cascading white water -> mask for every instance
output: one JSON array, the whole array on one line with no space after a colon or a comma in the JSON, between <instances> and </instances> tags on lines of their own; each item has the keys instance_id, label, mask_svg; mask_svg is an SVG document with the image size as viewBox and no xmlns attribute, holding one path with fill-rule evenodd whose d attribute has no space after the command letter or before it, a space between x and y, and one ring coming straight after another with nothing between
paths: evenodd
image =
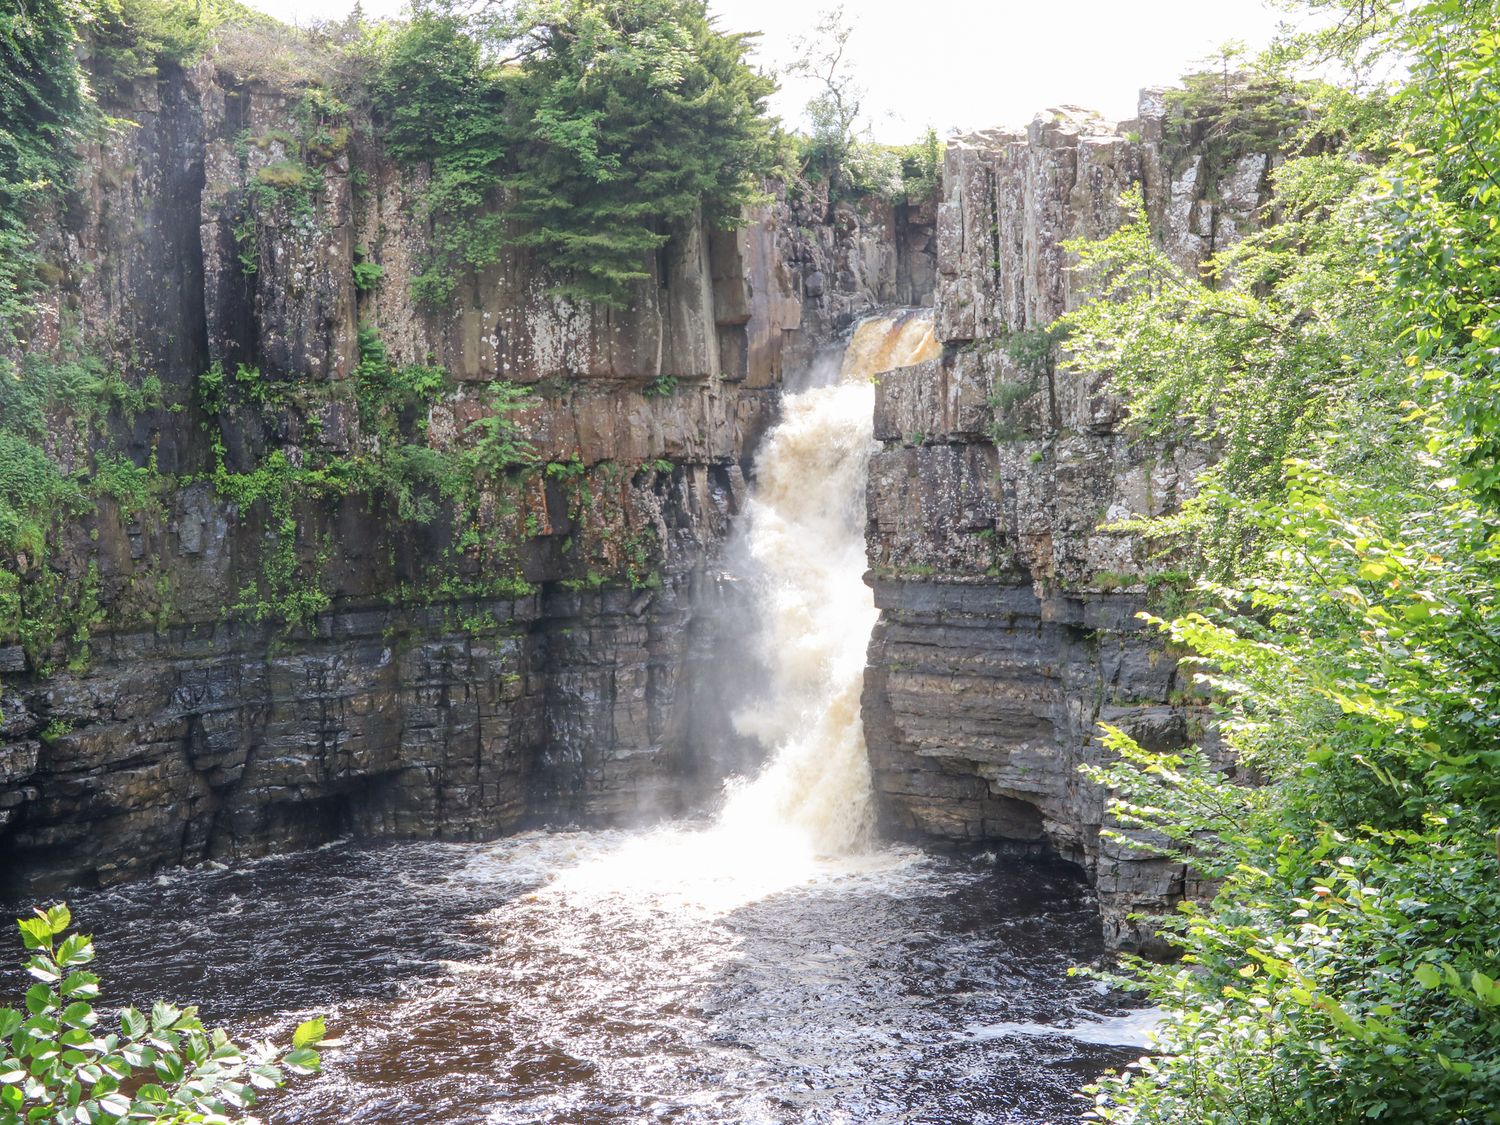
<instances>
[{"instance_id":1,"label":"cascading white water","mask_svg":"<svg viewBox=\"0 0 1500 1125\"><path fill-rule=\"evenodd\" d=\"M939 353L929 318L910 313L867 320L855 329L833 382L785 396L782 421L769 434L756 462L755 480L740 543L758 595L758 644L770 681L761 697L736 715L736 727L760 740L768 755L757 777L730 782L723 810L707 830L670 826L633 837L559 874L556 891L648 907L666 901L715 914L821 878L900 865L910 858L894 851L868 851L873 803L860 711L867 645L876 617L872 591L864 582L865 476L873 443L874 378L885 371L921 362ZM630 899L617 897L628 886Z\"/></svg>"},{"instance_id":2,"label":"cascading white water","mask_svg":"<svg viewBox=\"0 0 1500 1125\"><path fill-rule=\"evenodd\" d=\"M757 483L746 515L745 539L762 594L760 647L772 681L765 699L735 716L738 729L754 736L771 752L767 766L755 780L732 787L719 829L734 835L775 831L796 834L815 855L845 854L867 841L871 824L871 789L860 715L860 700L868 639L876 618L872 592L863 581L866 471L873 444L874 377L895 367L921 362L937 351L930 320L908 315L865 320L850 339L836 383L787 396L783 417L757 458Z\"/></svg>"}]
</instances>

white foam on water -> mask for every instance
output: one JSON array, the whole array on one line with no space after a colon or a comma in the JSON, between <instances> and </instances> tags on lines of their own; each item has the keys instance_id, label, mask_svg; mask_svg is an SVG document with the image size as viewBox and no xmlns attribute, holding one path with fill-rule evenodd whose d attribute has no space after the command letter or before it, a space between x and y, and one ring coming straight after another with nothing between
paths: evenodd
<instances>
[{"instance_id":1,"label":"white foam on water","mask_svg":"<svg viewBox=\"0 0 1500 1125\"><path fill-rule=\"evenodd\" d=\"M1162 1024L1163 1015L1158 1008L1145 1008L1094 1021L1082 1022L1069 1027L1047 1024L1024 1022L975 1025L966 1029L965 1039L980 1041L1020 1036L1061 1037L1079 1042L1108 1046L1140 1047L1144 1050L1155 1047L1154 1032Z\"/></svg>"}]
</instances>

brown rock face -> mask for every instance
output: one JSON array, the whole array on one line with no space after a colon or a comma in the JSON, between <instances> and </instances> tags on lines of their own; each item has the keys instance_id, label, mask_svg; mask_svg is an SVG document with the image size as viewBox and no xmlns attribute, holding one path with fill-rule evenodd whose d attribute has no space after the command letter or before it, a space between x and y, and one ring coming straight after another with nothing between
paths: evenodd
<instances>
[{"instance_id":1,"label":"brown rock face","mask_svg":"<svg viewBox=\"0 0 1500 1125\"><path fill-rule=\"evenodd\" d=\"M1107 233L1121 222L1120 194L1141 185L1154 228L1179 263L1192 268L1253 223L1274 155L1245 153L1216 184L1202 183L1200 159L1175 169L1161 146L1167 107L1159 92L1144 93L1141 120L1117 127L1070 109L1044 113L1023 133L990 132L950 143L938 216L937 321L944 357L881 377L874 430L882 445L870 468L868 552L880 619L872 639L862 707L882 822L894 834L1052 850L1085 864L1097 882L1110 936L1119 944L1150 944L1124 917L1132 910L1165 908L1191 890L1187 871L1101 838L1105 795L1080 775L1079 766L1100 761L1097 723L1119 725L1148 747L1182 746L1201 720L1172 661L1133 615L1145 605L1151 566L1139 541L1104 525L1130 514L1160 514L1177 506L1204 461L1204 451L1136 443L1122 430L1122 404L1108 392L1106 373L1073 373L1017 345L1082 299L1063 242Z\"/></svg>"},{"instance_id":2,"label":"brown rock face","mask_svg":"<svg viewBox=\"0 0 1500 1125\"><path fill-rule=\"evenodd\" d=\"M735 595L720 579L719 550L744 496L753 447L774 417L780 380L856 319L879 306L926 302L934 270L932 222L917 209L780 196L728 233L693 223L676 233L627 309L576 307L552 298L553 278L520 251L461 283L447 307L428 310L410 294L429 232L417 198L423 175L388 161L366 121L298 156L297 91L204 66L140 85L133 103L114 110L139 122L87 152L78 198L44 248L65 276L40 304L32 347L43 351L82 341L133 382L156 375L165 401L111 436L116 450L175 477L160 516L124 517L109 504L74 529L55 563L77 574L96 567L101 617L87 669L41 675L18 648L0 648L0 882L35 887L135 878L163 865L315 844L341 834L475 838L531 822L619 820L680 809L716 780L715 694L740 656L703 628L704 607ZM459 534L448 518L412 523L368 495L297 499L300 554L332 601L310 626L288 633L227 609L259 571L278 529L222 498L210 482L217 429L226 468L243 473L277 449L294 465L313 453L346 454L362 439L353 386L360 324L374 326L395 361L442 365L461 388L433 410L426 433L436 448L455 441L478 411L483 384L503 379L535 388L520 423L542 462L516 503L484 527L509 545L515 573L489 574L479 562L458 575L476 589L498 577L535 593L447 593L428 580ZM280 395L273 408L205 416L197 379L215 361L231 376L242 363ZM357 259L381 266L378 287L355 286Z\"/></svg>"}]
</instances>

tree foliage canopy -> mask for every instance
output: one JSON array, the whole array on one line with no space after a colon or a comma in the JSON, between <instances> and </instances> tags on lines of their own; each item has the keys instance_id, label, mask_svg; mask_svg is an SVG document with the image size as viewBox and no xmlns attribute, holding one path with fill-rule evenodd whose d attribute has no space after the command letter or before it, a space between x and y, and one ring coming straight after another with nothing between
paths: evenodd
<instances>
[{"instance_id":1,"label":"tree foliage canopy","mask_svg":"<svg viewBox=\"0 0 1500 1125\"><path fill-rule=\"evenodd\" d=\"M1183 275L1157 247L1143 218L1079 253L1103 296L1069 317L1075 366L1113 371L1141 427L1163 439L1202 441L1220 455L1186 512L1147 529L1201 573L1199 612L1156 624L1185 649L1220 713L1218 728L1238 764L1233 782L1205 749L1152 754L1111 730L1118 763L1094 774L1110 788L1120 833L1149 828L1173 853L1223 884L1212 904L1187 908L1169 929L1183 963L1137 967L1137 980L1167 1012L1158 1055L1096 1087L1094 1115L1110 1122L1500 1122L1500 1078L1500 874L1495 843L1500 821L1500 297L1500 8L1491 0L1315 5L1337 17L1278 48L1282 63L1333 56L1359 75L1380 67L1403 76L1389 88L1304 89L1314 113L1275 180L1277 222L1218 256L1204 280Z\"/></svg>"},{"instance_id":2,"label":"tree foliage canopy","mask_svg":"<svg viewBox=\"0 0 1500 1125\"><path fill-rule=\"evenodd\" d=\"M425 281L429 297L446 298L455 268L492 263L506 243L533 247L544 262L562 272L559 290L570 297L618 304L650 273L648 255L664 245L678 226L699 214L718 224L735 223L769 163L769 125L763 108L774 84L747 64L748 38L715 29L701 0L534 0L479 9L436 0L419 10L411 22L379 37L382 66L373 86L392 152L402 159L430 161L434 178L428 201L437 229L434 261Z\"/></svg>"}]
</instances>

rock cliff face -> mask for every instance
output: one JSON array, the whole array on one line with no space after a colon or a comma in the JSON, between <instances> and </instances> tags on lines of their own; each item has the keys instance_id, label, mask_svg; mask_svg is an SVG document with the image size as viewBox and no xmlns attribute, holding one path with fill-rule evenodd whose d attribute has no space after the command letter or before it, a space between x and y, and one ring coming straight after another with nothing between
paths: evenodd
<instances>
[{"instance_id":1,"label":"rock cliff face","mask_svg":"<svg viewBox=\"0 0 1500 1125\"><path fill-rule=\"evenodd\" d=\"M98 608L89 661L71 669L17 646L0 651L0 880L30 886L116 881L168 864L318 843L343 832L460 838L495 834L528 820L613 820L675 809L694 795L679 779L713 774L697 751L711 737L712 683L694 670L728 658L696 624L717 596L717 552L743 496L751 451L773 417L779 380L866 310L925 300L934 271L931 213L779 196L737 231L678 230L626 310L575 307L551 298L547 273L519 251L462 283L449 304L434 312L410 296L429 226L418 201L423 175L386 160L368 121L357 119L308 146L302 90L244 78L208 63L140 85L117 113L137 122L89 149L75 199L42 249L60 280L41 300L30 346L39 355L89 348L130 386L160 379L161 401L109 426L112 447L170 482L155 511L133 514L107 504L74 526L54 568L89 577ZM357 490L294 498L286 522L214 488L213 471L246 472L276 451L293 467L338 456L367 442L353 385L362 325L375 329L393 361L443 366L453 386L423 423L433 449L460 442L496 379L534 389L518 421L538 460L505 506L480 511L478 547L449 520L398 519L395 500ZM297 581L317 585L328 607L290 631L244 607L242 594L293 525ZM260 403L211 408L201 375L255 369ZM56 419L54 457L78 459L68 418ZM378 286L357 285L357 262L380 265Z\"/></svg>"},{"instance_id":2,"label":"rock cliff face","mask_svg":"<svg viewBox=\"0 0 1500 1125\"><path fill-rule=\"evenodd\" d=\"M1182 145L1163 98L1147 92L1139 120L1115 127L1070 109L1041 116L1025 133L988 132L950 144L938 208L830 204L815 191L776 195L737 230L678 229L626 309L579 307L554 300L546 271L519 250L468 279L436 310L411 296L431 232L421 204L423 171L397 167L359 114L309 142L304 88L247 78L212 62L140 85L116 112L137 123L89 149L75 197L42 247L57 280L38 306L31 352L99 355L127 391L159 380L161 396L93 431L53 418L48 453L68 467L101 440L166 483L152 506L112 504L73 523L51 569L84 581L91 659L67 665L68 648L0 647L0 881L34 887L128 879L168 864L315 844L341 834L478 838L530 822L615 821L679 811L738 761L715 701L743 656L701 623L735 596L719 574L719 551L744 496L752 451L774 416L780 383L859 317L880 307L934 303L942 357L879 379L867 544L880 621L872 639L862 710L883 825L892 834L1054 851L1083 863L1095 876L1113 939L1144 942L1123 915L1192 894L1185 871L1101 840L1104 798L1077 770L1100 757L1096 723L1113 721L1150 746L1183 744L1201 720L1174 662L1135 620L1154 579L1140 542L1105 525L1126 514L1165 512L1181 501L1205 452L1133 442L1104 373L1064 374L1042 329L1082 297L1062 243L1117 226L1121 191L1138 184L1159 237L1190 268L1254 223L1274 156L1251 152L1212 164ZM278 458L289 467L327 464L376 440L362 411L356 367L374 335L394 362L444 368L449 387L419 421L423 443L438 453L466 442L497 382L533 391L517 421L536 458L464 526L452 511L414 520L387 489L344 488L238 500L222 481ZM284 558L280 595L317 592L317 611L289 629L244 596L264 582L268 556ZM211 401L205 371L236 384L240 369L255 373L227 402Z\"/></svg>"},{"instance_id":3,"label":"rock cliff face","mask_svg":"<svg viewBox=\"0 0 1500 1125\"><path fill-rule=\"evenodd\" d=\"M1111 939L1126 946L1150 941L1124 918L1131 909L1160 910L1194 890L1184 869L1100 838L1105 795L1080 775L1079 765L1099 761L1098 722L1114 723L1154 749L1183 745L1202 720L1175 662L1133 616L1146 604L1154 569L1138 539L1105 526L1127 515L1168 512L1182 500L1205 453L1132 441L1104 373L1063 373L1042 329L1081 299L1082 280L1069 272L1065 240L1105 235L1122 221L1121 192L1139 186L1155 231L1175 259L1190 270L1256 220L1273 156L1246 152L1216 168L1167 144L1168 107L1158 92L1147 91L1138 120L1115 127L1073 109L1042 114L1025 133L986 132L949 145L939 213L936 313L944 357L881 377L876 406L876 437L883 444L870 470L868 550L880 619L872 639L863 708L882 821L888 831L925 838L997 842L1022 850L1051 849L1086 865L1096 880Z\"/></svg>"}]
</instances>

